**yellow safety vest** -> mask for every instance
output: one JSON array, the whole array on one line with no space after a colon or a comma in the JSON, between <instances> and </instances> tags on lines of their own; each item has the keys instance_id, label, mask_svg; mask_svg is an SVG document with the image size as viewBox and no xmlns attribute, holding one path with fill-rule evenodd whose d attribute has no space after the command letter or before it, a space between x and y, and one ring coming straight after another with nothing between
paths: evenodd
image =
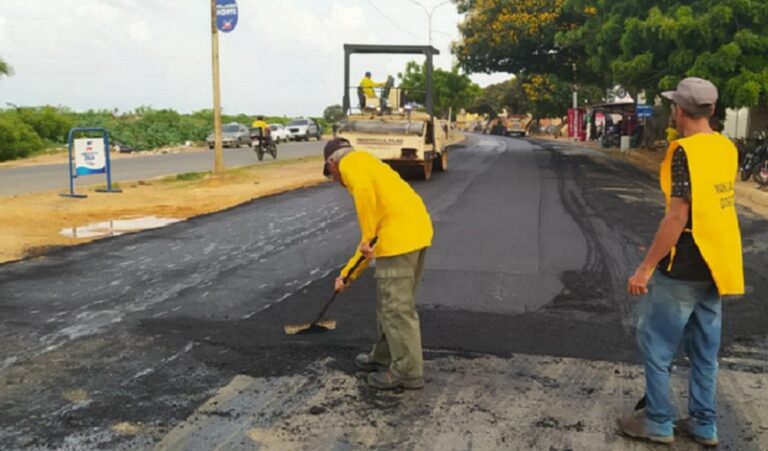
<instances>
[{"instance_id":1,"label":"yellow safety vest","mask_svg":"<svg viewBox=\"0 0 768 451\"><path fill-rule=\"evenodd\" d=\"M362 241L369 242L375 237L379 237L374 252L376 257L384 257L404 254L430 246L433 235L432 223L428 212L420 196L388 165L369 153L362 151L352 151L341 160L339 167L342 179L353 199L361 229ZM360 254L358 249L341 274L345 276ZM368 262L358 268L351 277L352 281L360 274Z\"/></svg>"},{"instance_id":2,"label":"yellow safety vest","mask_svg":"<svg viewBox=\"0 0 768 451\"><path fill-rule=\"evenodd\" d=\"M660 170L660 184L665 197L667 209L669 208L671 191L671 164L674 152L679 146L684 149L688 162L691 186L691 211L693 239L709 269L720 295L742 295L744 291L744 283L741 238L735 203L735 180L738 168L737 150L730 140L718 133L700 133L692 136L676 140L670 144Z\"/></svg>"}]
</instances>

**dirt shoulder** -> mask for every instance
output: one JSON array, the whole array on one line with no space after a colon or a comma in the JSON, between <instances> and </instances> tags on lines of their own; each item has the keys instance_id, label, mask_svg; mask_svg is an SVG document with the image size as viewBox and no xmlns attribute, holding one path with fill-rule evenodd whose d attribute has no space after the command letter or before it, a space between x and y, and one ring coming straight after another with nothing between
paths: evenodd
<instances>
[{"instance_id":1,"label":"dirt shoulder","mask_svg":"<svg viewBox=\"0 0 768 451\"><path fill-rule=\"evenodd\" d=\"M92 187L79 190L88 195L85 199L62 198L57 191L0 197L3 207L0 211L0 263L12 261L41 254L55 247L75 245L120 233L112 229L108 221L152 217L180 220L229 208L256 198L326 182L322 174L322 157L314 156L286 161L278 161L230 170L221 178L206 177L200 180L186 181L170 177L141 181L119 183L123 193L99 193ZM74 237L79 227L102 222L108 222L97 236Z\"/></svg>"},{"instance_id":2,"label":"dirt shoulder","mask_svg":"<svg viewBox=\"0 0 768 451\"><path fill-rule=\"evenodd\" d=\"M222 178L207 177L201 180L186 181L168 177L130 182L120 182L119 187L124 191L120 194L95 192L96 186L77 189L89 196L84 199L61 197L58 191L0 197L3 207L0 211L0 264L42 254L56 247L76 245L125 232L123 225L116 227L115 221L151 218L182 220L226 209L260 197L318 184L327 181L322 175L322 157L314 156L290 160L282 160L229 170ZM69 152L61 151L22 160L0 163L0 167L18 167L45 164L66 163ZM171 153L205 151L206 147L187 147L181 146L146 152L125 154L113 153L111 159L139 158L152 153ZM79 229L92 224L99 224L85 236ZM451 144L463 140L463 134L454 134Z\"/></svg>"},{"instance_id":3,"label":"dirt shoulder","mask_svg":"<svg viewBox=\"0 0 768 451\"><path fill-rule=\"evenodd\" d=\"M656 176L664 156L664 152L642 149L634 149L623 152L617 149L606 149L601 147L598 143L592 142L577 142L576 145L580 145L630 163ZM736 195L737 203L752 210L754 212L762 216L768 217L768 191L761 189L761 187L751 180L745 181L737 180L736 187ZM541 137L536 138L562 142L567 142L566 140Z\"/></svg>"}]
</instances>

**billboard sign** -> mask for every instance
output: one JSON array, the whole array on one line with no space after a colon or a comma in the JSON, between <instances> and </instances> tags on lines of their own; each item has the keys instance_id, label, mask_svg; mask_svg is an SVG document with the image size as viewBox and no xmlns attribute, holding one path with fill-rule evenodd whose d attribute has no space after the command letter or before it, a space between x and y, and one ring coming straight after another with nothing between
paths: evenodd
<instances>
[{"instance_id":1,"label":"billboard sign","mask_svg":"<svg viewBox=\"0 0 768 451\"><path fill-rule=\"evenodd\" d=\"M106 173L106 166L105 143L103 138L79 138L74 140L75 165L77 177L78 176Z\"/></svg>"}]
</instances>

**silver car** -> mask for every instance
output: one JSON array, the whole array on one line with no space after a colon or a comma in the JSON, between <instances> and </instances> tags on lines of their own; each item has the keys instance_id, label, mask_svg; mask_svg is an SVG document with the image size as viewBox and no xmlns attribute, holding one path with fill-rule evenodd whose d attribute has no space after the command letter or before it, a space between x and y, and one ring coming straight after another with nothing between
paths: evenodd
<instances>
[{"instance_id":1,"label":"silver car","mask_svg":"<svg viewBox=\"0 0 768 451\"><path fill-rule=\"evenodd\" d=\"M225 147L239 147L244 144L250 147L251 145L251 141L249 129L245 126L236 122L233 122L222 125L222 145ZM214 149L214 134L212 131L207 138L207 142L210 149Z\"/></svg>"}]
</instances>

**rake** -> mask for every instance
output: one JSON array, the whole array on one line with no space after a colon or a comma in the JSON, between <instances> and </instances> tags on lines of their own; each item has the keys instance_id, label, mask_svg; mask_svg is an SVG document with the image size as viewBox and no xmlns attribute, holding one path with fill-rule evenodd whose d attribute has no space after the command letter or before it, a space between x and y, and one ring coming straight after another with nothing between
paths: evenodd
<instances>
[{"instance_id":1,"label":"rake","mask_svg":"<svg viewBox=\"0 0 768 451\"><path fill-rule=\"evenodd\" d=\"M324 315L339 293L339 290L335 290L330 299L326 302L323 308L312 323L290 324L284 325L284 332L289 335L300 334L306 334L322 332L336 329L336 320L322 320ZM343 279L344 285L348 283L350 276L366 258L362 254ZM371 247L375 246L378 237L374 237L370 243Z\"/></svg>"}]
</instances>

